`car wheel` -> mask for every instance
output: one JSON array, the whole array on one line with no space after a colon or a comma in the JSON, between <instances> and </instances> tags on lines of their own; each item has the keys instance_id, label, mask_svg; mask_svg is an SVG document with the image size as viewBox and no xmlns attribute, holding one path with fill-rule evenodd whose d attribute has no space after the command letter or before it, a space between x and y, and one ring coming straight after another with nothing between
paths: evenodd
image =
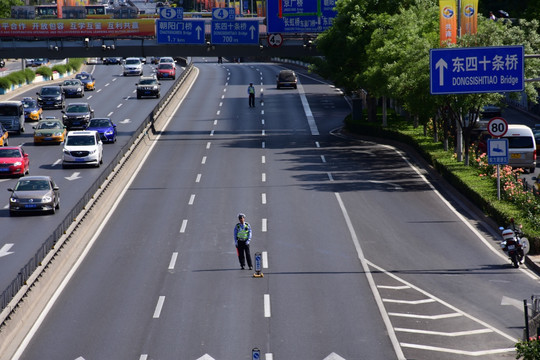
<instances>
[{"instance_id":1,"label":"car wheel","mask_svg":"<svg viewBox=\"0 0 540 360\"><path fill-rule=\"evenodd\" d=\"M9 213L10 216L13 217L17 216L17 212L16 214L15 212L10 210Z\"/></svg>"},{"instance_id":2,"label":"car wheel","mask_svg":"<svg viewBox=\"0 0 540 360\"><path fill-rule=\"evenodd\" d=\"M9 146L9 139L6 138L4 142L4 146Z\"/></svg>"},{"instance_id":3,"label":"car wheel","mask_svg":"<svg viewBox=\"0 0 540 360\"><path fill-rule=\"evenodd\" d=\"M137 99L141 99L141 95L139 94L137 94Z\"/></svg>"},{"instance_id":4,"label":"car wheel","mask_svg":"<svg viewBox=\"0 0 540 360\"><path fill-rule=\"evenodd\" d=\"M156 98L160 98L160 94L159 92L156 96Z\"/></svg>"},{"instance_id":5,"label":"car wheel","mask_svg":"<svg viewBox=\"0 0 540 360\"><path fill-rule=\"evenodd\" d=\"M56 212L56 208L54 205L50 211L51 212L49 213L54 215Z\"/></svg>"},{"instance_id":6,"label":"car wheel","mask_svg":"<svg viewBox=\"0 0 540 360\"><path fill-rule=\"evenodd\" d=\"M29 166L26 170L25 174L28 175L29 173Z\"/></svg>"},{"instance_id":7,"label":"car wheel","mask_svg":"<svg viewBox=\"0 0 540 360\"><path fill-rule=\"evenodd\" d=\"M56 209L60 209L60 200L61 199L57 198L57 202L55 207Z\"/></svg>"}]
</instances>

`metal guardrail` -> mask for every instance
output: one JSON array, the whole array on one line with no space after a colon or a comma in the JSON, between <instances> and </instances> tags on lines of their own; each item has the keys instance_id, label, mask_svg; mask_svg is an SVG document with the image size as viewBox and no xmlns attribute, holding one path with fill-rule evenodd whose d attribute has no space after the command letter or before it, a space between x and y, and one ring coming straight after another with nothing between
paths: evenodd
<instances>
[{"instance_id":1,"label":"metal guardrail","mask_svg":"<svg viewBox=\"0 0 540 360\"><path fill-rule=\"evenodd\" d=\"M44 241L34 255L20 270L16 276L0 296L0 313L8 306L10 302L22 288L33 273L41 266L42 262L49 252L55 250L55 245L62 235L63 236L89 202L111 174L116 166L120 163L122 158L129 155L133 146L137 146L137 139L153 121L162 108L178 90L193 67L192 63L189 63L174 84L161 99L152 111L134 132L130 141L120 149L120 151L80 199L68 213L63 220L50 236Z\"/></svg>"}]
</instances>

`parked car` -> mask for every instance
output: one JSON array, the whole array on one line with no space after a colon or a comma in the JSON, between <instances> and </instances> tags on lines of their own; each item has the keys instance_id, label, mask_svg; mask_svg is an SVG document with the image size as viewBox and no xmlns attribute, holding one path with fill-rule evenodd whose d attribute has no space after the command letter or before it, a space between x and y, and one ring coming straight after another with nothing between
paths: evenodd
<instances>
[{"instance_id":1,"label":"parked car","mask_svg":"<svg viewBox=\"0 0 540 360\"><path fill-rule=\"evenodd\" d=\"M59 188L50 176L24 176L18 180L14 188L6 189L12 193L9 200L9 211L11 216L16 215L20 213L27 212L45 211L54 214L60 206L60 197Z\"/></svg>"},{"instance_id":2,"label":"parked car","mask_svg":"<svg viewBox=\"0 0 540 360\"><path fill-rule=\"evenodd\" d=\"M74 77L79 80L83 83L85 90L95 90L95 79L92 74L85 72L81 72Z\"/></svg>"},{"instance_id":3,"label":"parked car","mask_svg":"<svg viewBox=\"0 0 540 360\"><path fill-rule=\"evenodd\" d=\"M75 129L85 129L88 125L89 121L94 117L94 111L88 103L71 103L67 105L66 109L62 111L63 115L63 123L66 127L68 131Z\"/></svg>"},{"instance_id":4,"label":"parked car","mask_svg":"<svg viewBox=\"0 0 540 360\"><path fill-rule=\"evenodd\" d=\"M142 76L143 74L143 64L140 59L140 58L131 57L126 59L123 65L123 76L132 75Z\"/></svg>"},{"instance_id":5,"label":"parked car","mask_svg":"<svg viewBox=\"0 0 540 360\"><path fill-rule=\"evenodd\" d=\"M42 117L42 111L43 113L42 107L38 104L37 100L34 99L30 97L24 97L22 100L23 105L24 109L25 120L30 121L39 121Z\"/></svg>"},{"instance_id":6,"label":"parked car","mask_svg":"<svg viewBox=\"0 0 540 360\"><path fill-rule=\"evenodd\" d=\"M64 145L63 152L62 165L64 168L71 165L92 165L99 167L103 162L102 154L103 144L97 131L91 130L85 130L83 131L72 131L68 132Z\"/></svg>"},{"instance_id":7,"label":"parked car","mask_svg":"<svg viewBox=\"0 0 540 360\"><path fill-rule=\"evenodd\" d=\"M8 146L9 144L9 133L1 123L0 125L0 146Z\"/></svg>"},{"instance_id":8,"label":"parked car","mask_svg":"<svg viewBox=\"0 0 540 360\"><path fill-rule=\"evenodd\" d=\"M45 66L49 64L50 63L49 59L45 58L35 58L37 59L33 59L32 66L32 67L36 67Z\"/></svg>"},{"instance_id":9,"label":"parked car","mask_svg":"<svg viewBox=\"0 0 540 360\"><path fill-rule=\"evenodd\" d=\"M144 96L149 96L159 98L160 96L160 85L161 85L158 81L156 77L146 77L142 76L136 86L137 99L141 99Z\"/></svg>"},{"instance_id":10,"label":"parked car","mask_svg":"<svg viewBox=\"0 0 540 360\"><path fill-rule=\"evenodd\" d=\"M174 80L176 76L176 67L174 63L162 63L160 64L159 64L156 70L156 75L158 79L163 79L165 78Z\"/></svg>"},{"instance_id":11,"label":"parked car","mask_svg":"<svg viewBox=\"0 0 540 360\"><path fill-rule=\"evenodd\" d=\"M116 128L116 124L114 124L110 118L93 118L90 122L86 130L94 130L98 132L103 143L104 142L112 143L116 142L117 133Z\"/></svg>"},{"instance_id":12,"label":"parked car","mask_svg":"<svg viewBox=\"0 0 540 360\"><path fill-rule=\"evenodd\" d=\"M78 79L67 79L62 82L62 89L65 95L65 97L84 97L84 86L80 80Z\"/></svg>"},{"instance_id":13,"label":"parked car","mask_svg":"<svg viewBox=\"0 0 540 360\"><path fill-rule=\"evenodd\" d=\"M9 175L22 176L29 173L29 157L28 155L21 146L15 147L6 146L0 148L0 175Z\"/></svg>"},{"instance_id":14,"label":"parked car","mask_svg":"<svg viewBox=\"0 0 540 360\"><path fill-rule=\"evenodd\" d=\"M57 85L51 85L47 86L43 86L40 91L36 93L38 95L37 99L38 103L43 109L50 108L58 108L63 109L65 106L65 96L63 92L61 87Z\"/></svg>"},{"instance_id":15,"label":"parked car","mask_svg":"<svg viewBox=\"0 0 540 360\"><path fill-rule=\"evenodd\" d=\"M282 87L291 87L295 89L297 88L297 77L294 71L292 70L281 70L277 76L277 89L279 89Z\"/></svg>"},{"instance_id":16,"label":"parked car","mask_svg":"<svg viewBox=\"0 0 540 360\"><path fill-rule=\"evenodd\" d=\"M65 138L67 132L66 128L61 120L54 117L48 117L45 119L40 121L33 127L34 131L34 143L37 144L53 143L58 144L63 142Z\"/></svg>"}]
</instances>

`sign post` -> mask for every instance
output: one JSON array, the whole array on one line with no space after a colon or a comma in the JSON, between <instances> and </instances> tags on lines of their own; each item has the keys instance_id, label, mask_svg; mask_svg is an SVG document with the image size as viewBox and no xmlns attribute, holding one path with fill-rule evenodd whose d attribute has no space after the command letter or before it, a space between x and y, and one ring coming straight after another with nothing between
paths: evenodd
<instances>
[{"instance_id":1,"label":"sign post","mask_svg":"<svg viewBox=\"0 0 540 360\"><path fill-rule=\"evenodd\" d=\"M500 165L508 164L509 160L509 148L508 139L500 137L505 135L508 129L508 125L505 119L498 117L494 117L488 123L488 133L495 138L491 139L488 139L488 164L496 165L497 183L497 192L498 200L500 200Z\"/></svg>"},{"instance_id":2,"label":"sign post","mask_svg":"<svg viewBox=\"0 0 540 360\"><path fill-rule=\"evenodd\" d=\"M255 272L253 276L254 277L264 277L264 275L261 271L262 263L262 255L260 252L256 252L255 255Z\"/></svg>"}]
</instances>

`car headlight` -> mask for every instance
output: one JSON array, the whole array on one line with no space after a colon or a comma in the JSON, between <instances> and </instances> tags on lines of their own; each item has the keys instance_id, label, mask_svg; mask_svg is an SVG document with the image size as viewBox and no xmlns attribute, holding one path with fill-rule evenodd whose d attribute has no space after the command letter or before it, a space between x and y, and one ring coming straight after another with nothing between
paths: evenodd
<instances>
[{"instance_id":1,"label":"car headlight","mask_svg":"<svg viewBox=\"0 0 540 360\"><path fill-rule=\"evenodd\" d=\"M21 166L22 164L22 162L20 161L18 161L14 163L14 166Z\"/></svg>"},{"instance_id":2,"label":"car headlight","mask_svg":"<svg viewBox=\"0 0 540 360\"><path fill-rule=\"evenodd\" d=\"M61 96L58 96L54 99L57 100L61 100Z\"/></svg>"},{"instance_id":3,"label":"car headlight","mask_svg":"<svg viewBox=\"0 0 540 360\"><path fill-rule=\"evenodd\" d=\"M42 202L50 202L52 201L52 197L50 195L46 195L42 197Z\"/></svg>"},{"instance_id":4,"label":"car headlight","mask_svg":"<svg viewBox=\"0 0 540 360\"><path fill-rule=\"evenodd\" d=\"M37 115L38 113L38 111L37 110L33 110L32 112L31 110L31 115Z\"/></svg>"},{"instance_id":5,"label":"car headlight","mask_svg":"<svg viewBox=\"0 0 540 360\"><path fill-rule=\"evenodd\" d=\"M78 87L80 88L77 88L77 92L82 92L82 88Z\"/></svg>"},{"instance_id":6,"label":"car headlight","mask_svg":"<svg viewBox=\"0 0 540 360\"><path fill-rule=\"evenodd\" d=\"M113 133L113 131L111 130L106 131L104 132L106 136L107 135L112 135Z\"/></svg>"},{"instance_id":7,"label":"car headlight","mask_svg":"<svg viewBox=\"0 0 540 360\"><path fill-rule=\"evenodd\" d=\"M66 149L63 149L63 153L67 155L70 155L70 151Z\"/></svg>"},{"instance_id":8,"label":"car headlight","mask_svg":"<svg viewBox=\"0 0 540 360\"><path fill-rule=\"evenodd\" d=\"M42 101L42 99L39 95L37 98L38 101Z\"/></svg>"},{"instance_id":9,"label":"car headlight","mask_svg":"<svg viewBox=\"0 0 540 360\"><path fill-rule=\"evenodd\" d=\"M68 117L68 116L64 114L65 115L62 115L63 120L64 119L67 119Z\"/></svg>"},{"instance_id":10,"label":"car headlight","mask_svg":"<svg viewBox=\"0 0 540 360\"><path fill-rule=\"evenodd\" d=\"M19 199L17 197L13 196L11 198L10 196L10 201L11 203L15 203L19 202Z\"/></svg>"},{"instance_id":11,"label":"car headlight","mask_svg":"<svg viewBox=\"0 0 540 360\"><path fill-rule=\"evenodd\" d=\"M92 150L91 151L90 149L89 154L93 154L97 151L94 149Z\"/></svg>"},{"instance_id":12,"label":"car headlight","mask_svg":"<svg viewBox=\"0 0 540 360\"><path fill-rule=\"evenodd\" d=\"M56 132L52 135L55 136L61 136L62 134L62 132L60 131L58 132Z\"/></svg>"},{"instance_id":13,"label":"car headlight","mask_svg":"<svg viewBox=\"0 0 540 360\"><path fill-rule=\"evenodd\" d=\"M157 86L153 86L152 88L153 90L157 90L158 89Z\"/></svg>"}]
</instances>

